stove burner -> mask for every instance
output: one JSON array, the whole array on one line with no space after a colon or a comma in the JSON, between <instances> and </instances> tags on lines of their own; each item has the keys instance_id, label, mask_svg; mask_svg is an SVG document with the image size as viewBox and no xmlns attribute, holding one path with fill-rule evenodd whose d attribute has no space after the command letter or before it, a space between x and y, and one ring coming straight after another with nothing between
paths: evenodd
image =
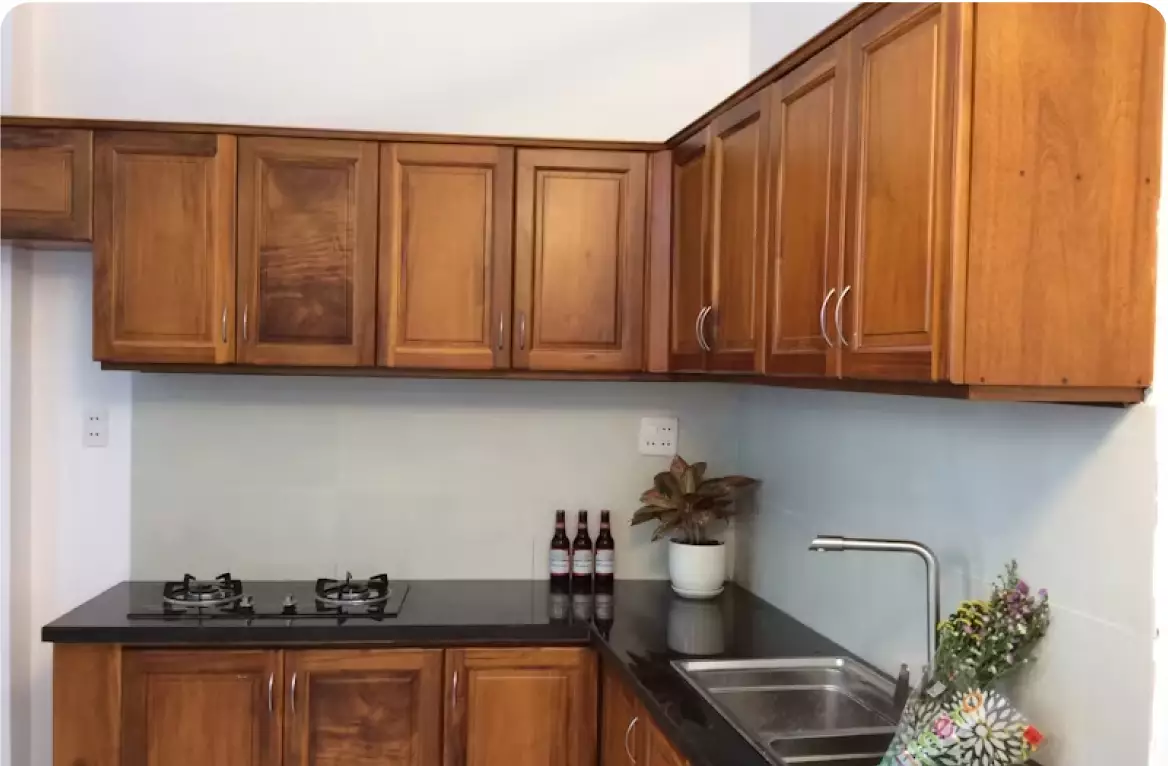
<instances>
[{"instance_id":1,"label":"stove burner","mask_svg":"<svg viewBox=\"0 0 1168 766\"><path fill-rule=\"evenodd\" d=\"M353 580L351 573L347 572L344 581L324 578L317 580L315 591L318 608L323 607L343 608L348 607L368 607L372 610L377 608L389 600L391 594L387 574L380 574L365 580Z\"/></svg>"},{"instance_id":2,"label":"stove burner","mask_svg":"<svg viewBox=\"0 0 1168 766\"><path fill-rule=\"evenodd\" d=\"M229 573L224 573L212 581L198 581L191 574L186 574L181 582L168 582L164 585L163 594L164 605L179 607L210 608L227 606L240 601L244 597L240 580L233 579Z\"/></svg>"}]
</instances>

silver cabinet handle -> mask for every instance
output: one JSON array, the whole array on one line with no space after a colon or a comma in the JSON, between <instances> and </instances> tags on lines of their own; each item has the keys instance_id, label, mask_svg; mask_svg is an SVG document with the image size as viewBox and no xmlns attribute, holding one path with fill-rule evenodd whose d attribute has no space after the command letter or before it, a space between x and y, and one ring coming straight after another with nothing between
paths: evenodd
<instances>
[{"instance_id":1,"label":"silver cabinet handle","mask_svg":"<svg viewBox=\"0 0 1168 766\"><path fill-rule=\"evenodd\" d=\"M498 321L498 330L497 349L501 352L504 348L504 319L503 312L500 311Z\"/></svg>"},{"instance_id":2,"label":"silver cabinet handle","mask_svg":"<svg viewBox=\"0 0 1168 766\"><path fill-rule=\"evenodd\" d=\"M639 717L633 717L630 722L626 730L624 740L624 746L630 763L635 766L636 762L636 758L632 752L629 743L629 738L636 724L638 723Z\"/></svg>"},{"instance_id":3,"label":"silver cabinet handle","mask_svg":"<svg viewBox=\"0 0 1168 766\"><path fill-rule=\"evenodd\" d=\"M695 333L700 348L704 351L708 352L712 350L706 341L704 332L705 326L705 320L708 314L713 309L712 305L702 308L697 317L695 323Z\"/></svg>"},{"instance_id":4,"label":"silver cabinet handle","mask_svg":"<svg viewBox=\"0 0 1168 766\"><path fill-rule=\"evenodd\" d=\"M834 348L834 344L828 334L826 326L826 311L828 303L835 292L834 286L824 297L819 314L819 323L821 331L821 335L829 348Z\"/></svg>"},{"instance_id":5,"label":"silver cabinet handle","mask_svg":"<svg viewBox=\"0 0 1168 766\"><path fill-rule=\"evenodd\" d=\"M274 673L270 673L269 676L267 691L267 704L269 713L273 713L273 699L274 677Z\"/></svg>"},{"instance_id":6,"label":"silver cabinet handle","mask_svg":"<svg viewBox=\"0 0 1168 766\"><path fill-rule=\"evenodd\" d=\"M847 285L840 294L835 308L834 319L837 335L843 347L850 347L846 339L845 334L842 328L842 324L841 313L845 297L851 291L851 285Z\"/></svg>"},{"instance_id":7,"label":"silver cabinet handle","mask_svg":"<svg viewBox=\"0 0 1168 766\"><path fill-rule=\"evenodd\" d=\"M243 327L243 337L244 341L248 341L248 306L249 305L245 304L242 321Z\"/></svg>"},{"instance_id":8,"label":"silver cabinet handle","mask_svg":"<svg viewBox=\"0 0 1168 766\"><path fill-rule=\"evenodd\" d=\"M291 709L292 714L296 715L296 699L297 677L297 673L294 671L291 681L290 693Z\"/></svg>"},{"instance_id":9,"label":"silver cabinet handle","mask_svg":"<svg viewBox=\"0 0 1168 766\"><path fill-rule=\"evenodd\" d=\"M221 322L221 339L223 343L227 343L227 326L228 310L225 304L223 308Z\"/></svg>"},{"instance_id":10,"label":"silver cabinet handle","mask_svg":"<svg viewBox=\"0 0 1168 766\"><path fill-rule=\"evenodd\" d=\"M519 319L519 349L524 351L526 343L526 316L524 312L520 312Z\"/></svg>"},{"instance_id":11,"label":"silver cabinet handle","mask_svg":"<svg viewBox=\"0 0 1168 766\"><path fill-rule=\"evenodd\" d=\"M457 708L457 699L458 677L458 672L457 670L453 672L451 702L451 707L452 711Z\"/></svg>"}]
</instances>

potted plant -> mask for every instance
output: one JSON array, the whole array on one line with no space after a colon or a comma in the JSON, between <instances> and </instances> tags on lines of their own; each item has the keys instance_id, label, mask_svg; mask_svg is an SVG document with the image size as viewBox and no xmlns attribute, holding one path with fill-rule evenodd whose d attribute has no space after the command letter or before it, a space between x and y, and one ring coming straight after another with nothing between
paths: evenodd
<instances>
[{"instance_id":1,"label":"potted plant","mask_svg":"<svg viewBox=\"0 0 1168 766\"><path fill-rule=\"evenodd\" d=\"M672 587L679 595L691 598L710 598L722 592L726 570L725 544L712 536L716 527L734 513L736 500L741 490L758 484L757 479L736 475L717 478L705 478L706 462L690 463L676 455L667 471L659 473L654 477L654 486L641 495L642 506L632 517L631 524L636 525L651 521L658 522L652 540L670 537L669 568Z\"/></svg>"}]
</instances>

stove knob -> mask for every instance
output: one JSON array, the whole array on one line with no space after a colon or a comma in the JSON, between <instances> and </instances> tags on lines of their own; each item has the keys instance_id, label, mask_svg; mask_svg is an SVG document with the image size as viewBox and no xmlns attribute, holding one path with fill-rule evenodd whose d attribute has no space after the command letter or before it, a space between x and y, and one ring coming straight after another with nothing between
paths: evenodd
<instances>
[{"instance_id":1,"label":"stove knob","mask_svg":"<svg viewBox=\"0 0 1168 766\"><path fill-rule=\"evenodd\" d=\"M283 614L296 614L296 602L294 598L291 594L286 594L283 600Z\"/></svg>"}]
</instances>

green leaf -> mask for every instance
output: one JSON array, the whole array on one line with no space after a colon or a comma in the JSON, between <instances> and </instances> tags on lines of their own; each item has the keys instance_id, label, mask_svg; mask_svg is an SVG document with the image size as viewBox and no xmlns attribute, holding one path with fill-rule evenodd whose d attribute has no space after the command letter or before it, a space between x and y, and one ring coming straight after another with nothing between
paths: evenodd
<instances>
[{"instance_id":1,"label":"green leaf","mask_svg":"<svg viewBox=\"0 0 1168 766\"><path fill-rule=\"evenodd\" d=\"M707 463L703 461L690 464L690 467L695 485L701 485L707 467Z\"/></svg>"},{"instance_id":2,"label":"green leaf","mask_svg":"<svg viewBox=\"0 0 1168 766\"><path fill-rule=\"evenodd\" d=\"M675 501L674 506L679 508L680 504L678 501L684 494L677 476L669 472L660 472L654 478L654 487L665 496Z\"/></svg>"},{"instance_id":3,"label":"green leaf","mask_svg":"<svg viewBox=\"0 0 1168 766\"><path fill-rule=\"evenodd\" d=\"M677 504L676 501L668 497L655 488L644 491L639 500L643 505L661 508L676 508Z\"/></svg>"},{"instance_id":4,"label":"green leaf","mask_svg":"<svg viewBox=\"0 0 1168 766\"><path fill-rule=\"evenodd\" d=\"M630 521L630 527L653 520L660 519L665 513L672 513L669 510L655 507L646 506L637 510L633 515Z\"/></svg>"}]
</instances>

